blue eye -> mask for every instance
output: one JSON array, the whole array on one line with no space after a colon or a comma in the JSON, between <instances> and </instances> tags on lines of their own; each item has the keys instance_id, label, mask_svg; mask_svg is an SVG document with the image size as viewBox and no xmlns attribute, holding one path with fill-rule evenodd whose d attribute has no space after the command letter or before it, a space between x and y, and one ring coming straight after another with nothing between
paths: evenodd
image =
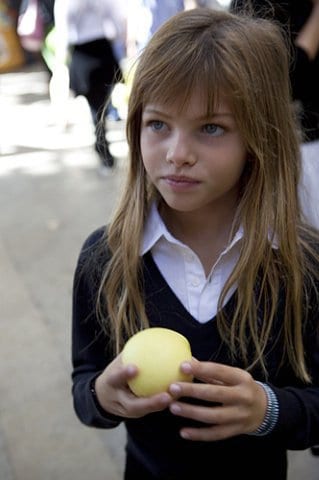
<instances>
[{"instance_id":1,"label":"blue eye","mask_svg":"<svg viewBox=\"0 0 319 480\"><path fill-rule=\"evenodd\" d=\"M203 127L203 131L209 135L214 136L220 136L224 133L224 129L221 127L215 124L205 124Z\"/></svg>"},{"instance_id":2,"label":"blue eye","mask_svg":"<svg viewBox=\"0 0 319 480\"><path fill-rule=\"evenodd\" d=\"M164 125L165 124L161 121L157 120L152 120L154 121L150 121L149 124L152 130L155 131L159 131L163 129Z\"/></svg>"}]
</instances>

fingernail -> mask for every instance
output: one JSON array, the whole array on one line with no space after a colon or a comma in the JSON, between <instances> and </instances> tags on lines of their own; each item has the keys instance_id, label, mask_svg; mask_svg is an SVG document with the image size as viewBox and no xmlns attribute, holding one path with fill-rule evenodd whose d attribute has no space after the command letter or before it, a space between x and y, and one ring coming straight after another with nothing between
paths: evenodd
<instances>
[{"instance_id":1,"label":"fingernail","mask_svg":"<svg viewBox=\"0 0 319 480\"><path fill-rule=\"evenodd\" d=\"M181 391L181 387L177 384L171 384L169 388L170 393L174 394L175 395L179 394Z\"/></svg>"},{"instance_id":2,"label":"fingernail","mask_svg":"<svg viewBox=\"0 0 319 480\"><path fill-rule=\"evenodd\" d=\"M172 405L171 403L170 410L171 412L175 414L177 414L181 412L181 407L178 405L174 403Z\"/></svg>"},{"instance_id":3,"label":"fingernail","mask_svg":"<svg viewBox=\"0 0 319 480\"><path fill-rule=\"evenodd\" d=\"M181 368L184 373L192 373L192 369L191 364L187 362L183 362L181 365Z\"/></svg>"},{"instance_id":4,"label":"fingernail","mask_svg":"<svg viewBox=\"0 0 319 480\"><path fill-rule=\"evenodd\" d=\"M188 439L190 438L189 434L185 431L181 430L180 433L180 434L183 439Z\"/></svg>"},{"instance_id":5,"label":"fingernail","mask_svg":"<svg viewBox=\"0 0 319 480\"><path fill-rule=\"evenodd\" d=\"M127 374L130 375L135 375L137 373L137 369L135 365L128 365L127 368Z\"/></svg>"}]
</instances>

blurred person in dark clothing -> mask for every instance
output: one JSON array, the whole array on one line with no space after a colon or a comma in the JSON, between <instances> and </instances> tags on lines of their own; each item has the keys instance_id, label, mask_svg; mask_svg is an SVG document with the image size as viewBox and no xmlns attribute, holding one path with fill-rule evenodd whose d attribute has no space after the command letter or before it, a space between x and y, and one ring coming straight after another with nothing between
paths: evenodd
<instances>
[{"instance_id":1,"label":"blurred person in dark clothing","mask_svg":"<svg viewBox=\"0 0 319 480\"><path fill-rule=\"evenodd\" d=\"M290 75L292 94L301 129L302 176L300 187L300 199L305 217L314 227L319 228L319 191L318 187L319 175L319 0L231 0L230 11L237 13L252 12L256 15L265 18L271 18L281 25L285 31L291 51L291 58Z\"/></svg>"},{"instance_id":2,"label":"blurred person in dark clothing","mask_svg":"<svg viewBox=\"0 0 319 480\"><path fill-rule=\"evenodd\" d=\"M317 40L310 45L305 45L301 36L303 32L303 28L311 16L312 12L319 11L319 2L308 0L270 0L233 0L230 7L231 11L241 12L247 8L252 7L257 14L263 17L272 18L283 26L289 38L292 51L291 76L292 94L295 101L299 103L300 120L303 128L303 141L309 141L319 139L319 12L317 15Z\"/></svg>"},{"instance_id":3,"label":"blurred person in dark clothing","mask_svg":"<svg viewBox=\"0 0 319 480\"><path fill-rule=\"evenodd\" d=\"M109 173L114 165L114 158L109 149L106 130L106 119L104 118L100 121L106 99L110 97L114 86L120 75L119 57L121 37L125 45L126 33L125 11L126 1L96 0L56 0L54 11L57 43L56 47L57 67L57 75L59 75L59 69L63 64L68 66L70 87L76 96L81 95L85 97L89 105L95 129L95 148L100 160L100 173L105 174ZM105 128L101 134L100 125L104 124ZM99 138L102 133L103 138Z\"/></svg>"}]
</instances>

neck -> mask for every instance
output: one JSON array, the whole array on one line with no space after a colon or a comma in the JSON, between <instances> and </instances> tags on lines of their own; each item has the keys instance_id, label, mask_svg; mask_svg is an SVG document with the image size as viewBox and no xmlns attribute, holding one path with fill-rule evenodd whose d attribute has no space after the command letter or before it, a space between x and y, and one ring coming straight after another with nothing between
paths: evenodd
<instances>
[{"instance_id":1,"label":"neck","mask_svg":"<svg viewBox=\"0 0 319 480\"><path fill-rule=\"evenodd\" d=\"M217 208L218 212L209 210L209 212L202 211L200 212L180 212L171 209L164 206L161 210L161 215L168 229L172 234L176 238L188 246L197 254L201 261L207 275L210 271L221 253L230 242L235 211L232 209L222 211Z\"/></svg>"}]
</instances>

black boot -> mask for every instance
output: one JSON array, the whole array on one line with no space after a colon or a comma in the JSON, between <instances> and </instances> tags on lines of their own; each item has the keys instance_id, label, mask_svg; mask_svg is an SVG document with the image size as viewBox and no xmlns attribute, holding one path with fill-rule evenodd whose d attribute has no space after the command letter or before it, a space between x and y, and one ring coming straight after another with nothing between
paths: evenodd
<instances>
[{"instance_id":1,"label":"black boot","mask_svg":"<svg viewBox=\"0 0 319 480\"><path fill-rule=\"evenodd\" d=\"M111 169L115 166L115 161L113 156L109 150L109 149L108 145L102 145L96 141L95 146L95 151L98 153L101 167L108 168L106 169Z\"/></svg>"}]
</instances>

